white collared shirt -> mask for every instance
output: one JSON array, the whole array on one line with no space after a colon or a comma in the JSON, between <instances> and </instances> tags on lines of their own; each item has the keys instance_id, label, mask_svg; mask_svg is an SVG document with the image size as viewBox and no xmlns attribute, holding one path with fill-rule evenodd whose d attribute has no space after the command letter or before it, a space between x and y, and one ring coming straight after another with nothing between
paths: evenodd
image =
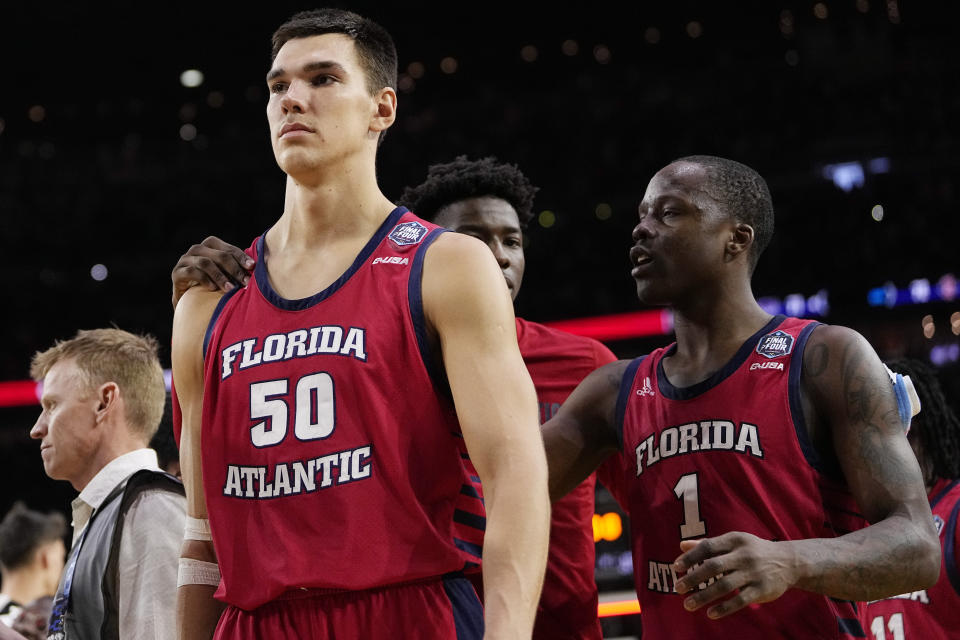
<instances>
[{"instance_id":1,"label":"white collared shirt","mask_svg":"<svg viewBox=\"0 0 960 640\"><path fill-rule=\"evenodd\" d=\"M124 480L137 471L145 469L159 471L158 459L155 450L148 448L141 448L119 456L108 463L96 474L71 503L73 522L73 545L89 520L94 510L100 507L106 497Z\"/></svg>"},{"instance_id":2,"label":"white collared shirt","mask_svg":"<svg viewBox=\"0 0 960 640\"><path fill-rule=\"evenodd\" d=\"M185 522L185 498L169 491L147 490L138 495L126 513L118 558L119 636L125 640L163 640L176 638L175 621L177 569ZM121 455L104 466L90 481L71 504L72 508L74 544L94 511L121 482L137 471L145 469L159 471L157 456L153 449L143 448Z\"/></svg>"}]
</instances>

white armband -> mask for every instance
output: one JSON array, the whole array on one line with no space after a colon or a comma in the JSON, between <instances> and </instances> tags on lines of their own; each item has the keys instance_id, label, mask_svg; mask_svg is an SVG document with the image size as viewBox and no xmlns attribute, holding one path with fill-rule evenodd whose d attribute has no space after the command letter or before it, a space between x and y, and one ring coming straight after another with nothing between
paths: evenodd
<instances>
[{"instance_id":1,"label":"white armband","mask_svg":"<svg viewBox=\"0 0 960 640\"><path fill-rule=\"evenodd\" d=\"M184 540L193 540L212 541L208 519L200 519L186 516L184 535Z\"/></svg>"},{"instance_id":2,"label":"white armband","mask_svg":"<svg viewBox=\"0 0 960 640\"><path fill-rule=\"evenodd\" d=\"M180 558L178 564L178 572L177 585L178 587L191 584L218 586L220 581L220 573L218 564L189 558Z\"/></svg>"}]
</instances>

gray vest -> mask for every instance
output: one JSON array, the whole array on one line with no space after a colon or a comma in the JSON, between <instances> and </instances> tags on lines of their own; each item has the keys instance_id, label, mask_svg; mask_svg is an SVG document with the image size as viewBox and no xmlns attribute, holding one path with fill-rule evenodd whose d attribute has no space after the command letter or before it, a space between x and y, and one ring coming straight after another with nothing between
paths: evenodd
<instances>
[{"instance_id":1,"label":"gray vest","mask_svg":"<svg viewBox=\"0 0 960 640\"><path fill-rule=\"evenodd\" d=\"M179 480L163 472L140 470L118 485L91 516L84 533L72 550L55 597L48 634L49 640L89 640L100 639L119 640L118 560L123 531L124 517L137 496L145 490L158 489L184 495L184 488Z\"/></svg>"}]
</instances>

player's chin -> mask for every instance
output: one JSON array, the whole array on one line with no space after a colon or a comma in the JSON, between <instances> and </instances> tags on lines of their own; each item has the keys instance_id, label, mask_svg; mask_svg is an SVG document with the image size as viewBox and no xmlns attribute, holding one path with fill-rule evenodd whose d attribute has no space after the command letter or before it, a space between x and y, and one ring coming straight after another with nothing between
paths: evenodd
<instances>
[{"instance_id":1,"label":"player's chin","mask_svg":"<svg viewBox=\"0 0 960 640\"><path fill-rule=\"evenodd\" d=\"M648 279L643 279L635 278L636 282L636 290L638 299L643 305L658 306L663 306L668 305L670 301L663 291L656 284Z\"/></svg>"},{"instance_id":2,"label":"player's chin","mask_svg":"<svg viewBox=\"0 0 960 640\"><path fill-rule=\"evenodd\" d=\"M299 145L287 145L281 143L279 147L275 149L275 155L277 163L282 170L289 175L294 176L298 174L311 172L316 170L320 166L321 162L316 153L312 150Z\"/></svg>"}]
</instances>

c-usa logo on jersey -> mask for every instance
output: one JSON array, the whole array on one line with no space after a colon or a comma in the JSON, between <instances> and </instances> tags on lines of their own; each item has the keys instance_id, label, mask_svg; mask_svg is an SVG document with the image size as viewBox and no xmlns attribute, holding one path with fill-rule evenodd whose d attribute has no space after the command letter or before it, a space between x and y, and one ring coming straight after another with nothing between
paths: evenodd
<instances>
[{"instance_id":1,"label":"c-usa logo on jersey","mask_svg":"<svg viewBox=\"0 0 960 640\"><path fill-rule=\"evenodd\" d=\"M794 343L794 337L780 329L763 337L758 344L756 351L759 354L771 359L788 355L791 353Z\"/></svg>"},{"instance_id":2,"label":"c-usa logo on jersey","mask_svg":"<svg viewBox=\"0 0 960 640\"><path fill-rule=\"evenodd\" d=\"M398 246L404 246L417 244L421 241L428 231L426 227L419 223L414 221L411 221L399 224L390 232L388 238Z\"/></svg>"}]
</instances>

